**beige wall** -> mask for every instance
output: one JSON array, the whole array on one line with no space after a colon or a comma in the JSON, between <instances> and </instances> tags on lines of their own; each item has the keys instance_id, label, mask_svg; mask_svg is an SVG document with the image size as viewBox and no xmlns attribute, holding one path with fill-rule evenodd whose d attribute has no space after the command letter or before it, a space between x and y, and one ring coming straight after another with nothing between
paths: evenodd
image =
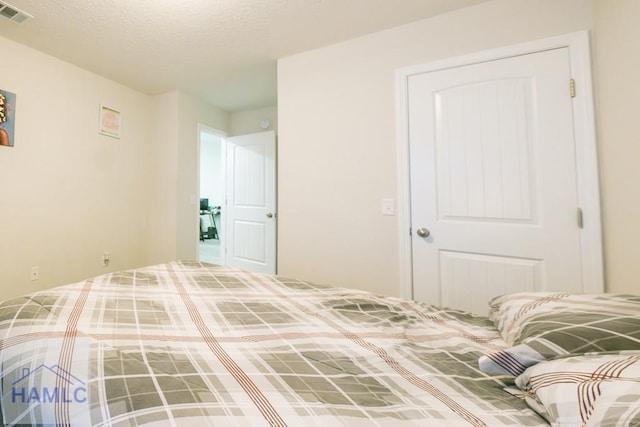
<instances>
[{"instance_id":1,"label":"beige wall","mask_svg":"<svg viewBox=\"0 0 640 427\"><path fill-rule=\"evenodd\" d=\"M266 130L277 130L277 107L275 106L239 112L231 114L230 126L231 130L231 136L245 135L258 132L262 132ZM270 126L266 129L260 128L260 123L263 119L267 119L270 123Z\"/></svg>"},{"instance_id":2,"label":"beige wall","mask_svg":"<svg viewBox=\"0 0 640 427\"><path fill-rule=\"evenodd\" d=\"M107 272L177 259L195 258L198 239L198 179L198 123L229 132L230 115L183 93L176 92L150 97L6 39L0 37L0 51L11 59L11 66L3 70L1 88L17 94L16 142L14 148L0 147L0 257L0 299L79 280ZM122 112L122 139L116 139L97 134L98 108L101 103L116 108ZM99 266L103 251L110 252L111 264L106 268ZM30 281L31 266L40 266L40 280Z\"/></svg>"},{"instance_id":3,"label":"beige wall","mask_svg":"<svg viewBox=\"0 0 640 427\"><path fill-rule=\"evenodd\" d=\"M176 259L177 211L176 205L178 190L178 157L179 101L180 93L176 91L152 97L153 109L153 117L160 118L154 122L152 133L152 141L149 156L149 160L152 172L152 184L149 190L149 194L152 201L148 209L152 212L148 219L149 232L154 244L150 245L148 264L155 264Z\"/></svg>"},{"instance_id":4,"label":"beige wall","mask_svg":"<svg viewBox=\"0 0 640 427\"><path fill-rule=\"evenodd\" d=\"M596 108L601 165L606 277L610 291L640 293L640 220L640 191L637 184L640 179L638 164L640 160L640 130L638 117L640 110L640 85L638 81L640 74L640 26L640 2L636 0L597 0L596 5L597 15L595 37Z\"/></svg>"},{"instance_id":5,"label":"beige wall","mask_svg":"<svg viewBox=\"0 0 640 427\"><path fill-rule=\"evenodd\" d=\"M178 259L196 259L198 241L199 201L199 145L198 125L203 125L225 132L229 132L230 114L209 105L189 95L179 92L171 92L153 98L154 122L152 152L149 159L152 164L153 178L150 191L153 195L152 209L153 213L149 221L151 237L154 243L149 248L149 263L153 264Z\"/></svg>"},{"instance_id":6,"label":"beige wall","mask_svg":"<svg viewBox=\"0 0 640 427\"><path fill-rule=\"evenodd\" d=\"M177 149L177 198L176 205L177 209L176 218L177 223L175 239L176 243L176 259L196 259L199 239L199 167L198 154L199 150L198 137L198 124L202 124L228 134L230 127L230 116L227 112L214 108L203 102L186 94L179 93L178 109L179 115Z\"/></svg>"},{"instance_id":7,"label":"beige wall","mask_svg":"<svg viewBox=\"0 0 640 427\"><path fill-rule=\"evenodd\" d=\"M0 282L0 299L55 285L79 280L108 271L142 265L148 261L149 215L151 172L147 159L151 150L151 103L149 97L1 37L0 50L6 62L2 68L0 83L2 89L17 94L15 148L0 147ZM116 139L98 134L98 110L100 103L119 109L122 114L122 139ZM103 250L111 253L111 265L107 268L99 267ZM39 281L30 281L31 266L40 266Z\"/></svg>"},{"instance_id":8,"label":"beige wall","mask_svg":"<svg viewBox=\"0 0 640 427\"><path fill-rule=\"evenodd\" d=\"M593 5L590 0L497 0L460 11L388 30L339 44L285 58L278 62L279 212L278 257L280 274L336 285L361 288L384 294L399 295L398 239L397 218L380 214L380 198L396 197L396 172L395 73L398 68L498 47L591 28L594 24Z\"/></svg>"}]
</instances>

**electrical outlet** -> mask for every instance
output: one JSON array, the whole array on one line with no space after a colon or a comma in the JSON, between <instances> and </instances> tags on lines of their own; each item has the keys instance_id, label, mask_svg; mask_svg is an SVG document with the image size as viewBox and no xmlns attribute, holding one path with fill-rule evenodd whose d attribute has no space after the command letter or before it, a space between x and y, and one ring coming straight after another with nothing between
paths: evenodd
<instances>
[{"instance_id":1,"label":"electrical outlet","mask_svg":"<svg viewBox=\"0 0 640 427\"><path fill-rule=\"evenodd\" d=\"M32 267L31 268L31 281L34 281L39 279L39 268L38 266L34 266Z\"/></svg>"},{"instance_id":2,"label":"electrical outlet","mask_svg":"<svg viewBox=\"0 0 640 427\"><path fill-rule=\"evenodd\" d=\"M110 259L110 255L108 252L104 252L102 256L102 264L101 262L102 267L108 267L109 265Z\"/></svg>"}]
</instances>

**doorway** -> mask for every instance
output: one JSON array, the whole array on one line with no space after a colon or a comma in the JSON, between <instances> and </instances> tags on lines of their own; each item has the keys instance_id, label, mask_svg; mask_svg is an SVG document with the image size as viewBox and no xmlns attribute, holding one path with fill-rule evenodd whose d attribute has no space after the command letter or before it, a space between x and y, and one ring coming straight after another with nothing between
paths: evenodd
<instances>
[{"instance_id":1,"label":"doorway","mask_svg":"<svg viewBox=\"0 0 640 427\"><path fill-rule=\"evenodd\" d=\"M199 124L199 189L200 207L198 257L199 261L222 265L225 265L224 252L224 211L223 207L226 198L225 163L225 156L226 134L222 132Z\"/></svg>"},{"instance_id":2,"label":"doorway","mask_svg":"<svg viewBox=\"0 0 640 427\"><path fill-rule=\"evenodd\" d=\"M218 130L198 125L199 151L200 238L197 251L199 261L240 268L250 271L271 274L276 274L276 137L274 130L245 135L230 137Z\"/></svg>"}]
</instances>

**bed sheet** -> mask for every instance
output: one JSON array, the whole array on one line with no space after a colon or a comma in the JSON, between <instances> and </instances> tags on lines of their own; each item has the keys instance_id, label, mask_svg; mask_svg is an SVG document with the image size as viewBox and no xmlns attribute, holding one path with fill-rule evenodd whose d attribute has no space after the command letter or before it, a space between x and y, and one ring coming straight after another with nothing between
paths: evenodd
<instances>
[{"instance_id":1,"label":"bed sheet","mask_svg":"<svg viewBox=\"0 0 640 427\"><path fill-rule=\"evenodd\" d=\"M479 356L507 347L490 320L472 314L351 289L327 287L285 277L259 274L197 262L174 262L104 275L0 303L0 359L2 363L2 415L5 423L90 425L305 426L453 426L548 425L521 400L505 392L502 377L485 375L477 369Z\"/></svg>"}]
</instances>

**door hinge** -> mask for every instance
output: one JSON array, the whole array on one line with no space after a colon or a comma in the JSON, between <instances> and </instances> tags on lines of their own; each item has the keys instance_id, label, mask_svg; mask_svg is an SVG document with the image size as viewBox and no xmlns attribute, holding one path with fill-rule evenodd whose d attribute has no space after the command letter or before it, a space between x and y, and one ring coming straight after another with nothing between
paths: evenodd
<instances>
[{"instance_id":1,"label":"door hinge","mask_svg":"<svg viewBox=\"0 0 640 427\"><path fill-rule=\"evenodd\" d=\"M583 217L583 212L581 208L578 208L577 211L577 223L579 228L584 228Z\"/></svg>"},{"instance_id":2,"label":"door hinge","mask_svg":"<svg viewBox=\"0 0 640 427\"><path fill-rule=\"evenodd\" d=\"M570 79L570 96L573 98L577 97L576 96L576 92L575 81L572 77L572 79Z\"/></svg>"}]
</instances>

